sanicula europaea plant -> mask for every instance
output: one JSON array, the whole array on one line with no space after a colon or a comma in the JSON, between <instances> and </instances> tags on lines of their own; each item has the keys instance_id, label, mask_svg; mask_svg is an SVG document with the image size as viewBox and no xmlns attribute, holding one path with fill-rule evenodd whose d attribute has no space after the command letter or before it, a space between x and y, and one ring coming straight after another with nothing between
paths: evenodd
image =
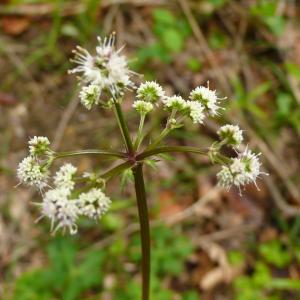
<instances>
[{"instance_id":1,"label":"sanicula europaea plant","mask_svg":"<svg viewBox=\"0 0 300 300\"><path fill-rule=\"evenodd\" d=\"M83 106L89 110L96 106L100 106L113 110L123 139L125 151L97 150L82 150L66 152L56 152L51 149L51 144L47 137L34 137L29 140L29 155L20 162L17 172L20 182L36 187L42 194L42 202L37 204L40 209L41 215L39 219L48 218L51 224L51 230L54 234L60 229L74 234L78 232L77 220L82 217L89 218L96 221L109 210L111 200L104 192L106 183L112 178L129 170L133 173L140 225L142 256L142 300L149 300L150 274L150 233L148 211L143 173L143 167L146 161L152 160L163 159L162 153L185 152L208 156L212 163L221 165L221 169L217 176L219 184L227 189L234 185L241 191L243 186L250 183L256 184L257 177L264 173L260 171L261 164L259 160L259 154L254 153L246 147L242 153L238 150L243 140L243 133L237 125L224 125L217 132L219 139L213 143L211 147L200 149L195 147L179 146L164 146L163 139L172 131L183 126L187 119L196 124L204 124L207 117L219 115L222 109L221 105L225 98L220 98L215 90L211 90L209 86L200 86L195 88L186 99L179 95L166 95L162 87L156 82L144 82L137 87L132 80L135 73L129 70L127 58L121 54L122 49L115 50L115 37L113 33L109 38L100 39L94 55L79 46L74 51L75 56L72 61L77 65L69 73L78 73L81 86L79 97ZM69 163L64 163L55 174L51 176L50 168L55 160L78 155L99 155L111 157L121 161L118 165L101 174L97 173L85 173L80 177L77 173L77 168ZM151 112L161 108L166 111L168 117L164 128L158 137L152 137L145 142L144 123ZM136 135L130 134L121 106L125 93L135 94L132 106L140 117L140 122ZM222 147L232 147L236 156L230 157L223 154ZM82 189L82 184L86 185L84 190L75 190L78 184Z\"/></svg>"}]
</instances>

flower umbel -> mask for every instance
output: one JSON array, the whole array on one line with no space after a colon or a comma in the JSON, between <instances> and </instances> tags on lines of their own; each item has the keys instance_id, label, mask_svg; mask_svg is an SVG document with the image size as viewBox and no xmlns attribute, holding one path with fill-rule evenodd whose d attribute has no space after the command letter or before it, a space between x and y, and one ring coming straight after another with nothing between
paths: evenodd
<instances>
[{"instance_id":1,"label":"flower umbel","mask_svg":"<svg viewBox=\"0 0 300 300\"><path fill-rule=\"evenodd\" d=\"M188 105L186 101L180 96L178 96L174 95L176 96L166 97L163 102L166 109L171 110L182 111L186 109Z\"/></svg>"},{"instance_id":2,"label":"flower umbel","mask_svg":"<svg viewBox=\"0 0 300 300\"><path fill-rule=\"evenodd\" d=\"M101 91L96 91L99 96L102 91L108 91L110 96L117 97L123 93L124 88L134 85L130 79L132 73L129 69L127 60L125 56L120 54L123 48L123 47L116 51L114 46L115 40L115 35L113 34L108 38L101 39L99 36L98 39L99 44L96 48L96 54L92 55L85 49L78 46L74 52L76 57L71 61L79 65L68 72L71 73L82 73L82 81L89 84L97 85Z\"/></svg>"},{"instance_id":3,"label":"flower umbel","mask_svg":"<svg viewBox=\"0 0 300 300\"><path fill-rule=\"evenodd\" d=\"M60 168L56 173L54 177L54 183L57 188L63 188L70 191L73 190L75 183L73 180L73 177L77 170L77 168L72 165L73 164L67 163L60 167Z\"/></svg>"},{"instance_id":4,"label":"flower umbel","mask_svg":"<svg viewBox=\"0 0 300 300\"><path fill-rule=\"evenodd\" d=\"M204 109L209 115L214 116L218 115L219 103L220 98L218 98L215 90L210 90L209 87L200 86L196 88L190 93L190 100L199 102L203 105Z\"/></svg>"},{"instance_id":5,"label":"flower umbel","mask_svg":"<svg viewBox=\"0 0 300 300\"><path fill-rule=\"evenodd\" d=\"M203 123L205 116L204 112L204 108L203 105L198 102L192 101L186 101L187 105L188 113L194 124L195 123L199 123L199 124Z\"/></svg>"},{"instance_id":6,"label":"flower umbel","mask_svg":"<svg viewBox=\"0 0 300 300\"><path fill-rule=\"evenodd\" d=\"M78 207L80 208L81 214L93 219L97 219L99 218L108 211L109 207L110 207L111 201L100 189L93 188L93 189L86 193L84 193L80 194L79 198L77 201Z\"/></svg>"},{"instance_id":7,"label":"flower umbel","mask_svg":"<svg viewBox=\"0 0 300 300\"><path fill-rule=\"evenodd\" d=\"M258 158L260 154L255 154L250 150L246 149L243 153L240 153L238 157L234 158L229 166L223 166L221 171L217 175L218 180L220 185L228 189L233 185L237 186L240 190L241 186L252 183L256 184L256 180L260 174L267 174L260 171L261 164Z\"/></svg>"},{"instance_id":8,"label":"flower umbel","mask_svg":"<svg viewBox=\"0 0 300 300\"><path fill-rule=\"evenodd\" d=\"M68 198L70 194L70 190L63 188L56 188L58 189L53 189L46 192L41 205L41 209L42 217L47 216L51 221L51 231L55 232L61 228L64 230L68 228L71 235L77 233L77 228L76 221L80 212L75 200L69 200ZM55 223L57 223L56 227L54 228Z\"/></svg>"},{"instance_id":9,"label":"flower umbel","mask_svg":"<svg viewBox=\"0 0 300 300\"><path fill-rule=\"evenodd\" d=\"M32 156L28 156L23 159L19 164L17 171L17 175L20 181L21 182L25 183L31 186L34 186L40 189L44 188L47 184L48 174L47 169L38 164L37 160L33 157Z\"/></svg>"},{"instance_id":10,"label":"flower umbel","mask_svg":"<svg viewBox=\"0 0 300 300\"><path fill-rule=\"evenodd\" d=\"M159 84L153 81L145 81L147 82L141 84L137 90L137 98L140 100L153 103L153 104L157 103L164 98L165 93L162 88Z\"/></svg>"},{"instance_id":11,"label":"flower umbel","mask_svg":"<svg viewBox=\"0 0 300 300\"><path fill-rule=\"evenodd\" d=\"M221 140L225 141L227 145L229 145L235 147L239 147L243 140L243 138L242 129L241 131L239 127L240 126L227 124L227 125L222 126L217 132Z\"/></svg>"},{"instance_id":12,"label":"flower umbel","mask_svg":"<svg viewBox=\"0 0 300 300\"><path fill-rule=\"evenodd\" d=\"M39 136L35 136L29 140L28 143L29 147L29 151L31 155L43 155L50 151L49 145L50 147L50 142L48 138L47 137Z\"/></svg>"},{"instance_id":13,"label":"flower umbel","mask_svg":"<svg viewBox=\"0 0 300 300\"><path fill-rule=\"evenodd\" d=\"M89 110L91 109L93 105L96 105L100 103L101 89L97 84L92 83L87 86L84 86L80 92L79 95L80 100L82 104L83 105Z\"/></svg>"},{"instance_id":14,"label":"flower umbel","mask_svg":"<svg viewBox=\"0 0 300 300\"><path fill-rule=\"evenodd\" d=\"M142 115L146 115L148 113L153 110L153 105L152 103L140 100L136 100L133 104L133 106L136 110L138 112Z\"/></svg>"}]
</instances>

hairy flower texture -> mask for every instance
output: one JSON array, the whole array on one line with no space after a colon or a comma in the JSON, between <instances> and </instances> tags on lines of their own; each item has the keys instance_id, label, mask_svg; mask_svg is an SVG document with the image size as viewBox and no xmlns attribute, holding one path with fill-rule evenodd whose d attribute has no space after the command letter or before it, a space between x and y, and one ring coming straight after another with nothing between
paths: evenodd
<instances>
[{"instance_id":1,"label":"hairy flower texture","mask_svg":"<svg viewBox=\"0 0 300 300\"><path fill-rule=\"evenodd\" d=\"M203 123L204 117L205 119L204 109L203 105L198 102L194 101L186 101L187 105L188 113L194 124L195 123L199 123L199 124Z\"/></svg>"},{"instance_id":2,"label":"hairy flower texture","mask_svg":"<svg viewBox=\"0 0 300 300\"><path fill-rule=\"evenodd\" d=\"M102 191L102 190L96 188L92 188L89 192L80 194L78 201L77 199L78 206L81 212L81 214L93 219L97 219L99 218L108 211L109 207L110 207L111 201Z\"/></svg>"},{"instance_id":3,"label":"hairy flower texture","mask_svg":"<svg viewBox=\"0 0 300 300\"><path fill-rule=\"evenodd\" d=\"M41 209L42 217L48 217L51 222L51 231L55 232L61 228L64 230L69 229L70 234L75 234L77 231L77 227L76 222L79 215L80 211L75 200L69 200L68 198L70 194L70 190L63 188L57 188L47 191L45 194L41 205ZM57 224L55 228L53 227Z\"/></svg>"},{"instance_id":4,"label":"hairy flower texture","mask_svg":"<svg viewBox=\"0 0 300 300\"><path fill-rule=\"evenodd\" d=\"M97 84L92 83L87 86L84 86L80 92L79 95L80 101L84 107L85 106L89 111L91 109L93 105L96 105L100 103L101 89Z\"/></svg>"},{"instance_id":5,"label":"hairy flower texture","mask_svg":"<svg viewBox=\"0 0 300 300\"><path fill-rule=\"evenodd\" d=\"M148 113L153 110L153 105L152 103L140 100L136 100L133 104L133 108L135 108L137 112L138 112L142 115L146 115Z\"/></svg>"},{"instance_id":6,"label":"hairy flower texture","mask_svg":"<svg viewBox=\"0 0 300 300\"><path fill-rule=\"evenodd\" d=\"M47 170L44 170L42 166L39 165L36 159L32 156L28 156L23 159L19 164L17 171L17 175L20 181L20 182L25 183L31 186L34 186L40 189L44 188L47 184L48 174Z\"/></svg>"},{"instance_id":7,"label":"hairy flower texture","mask_svg":"<svg viewBox=\"0 0 300 300\"><path fill-rule=\"evenodd\" d=\"M83 81L88 84L92 83L99 86L100 90L108 90L111 96L115 96L121 94L124 88L133 85L132 81L130 79L132 72L128 68L128 63L126 57L120 54L123 48L123 47L116 51L114 46L115 42L115 35L113 34L108 38L106 37L102 40L99 36L98 39L99 44L96 48L96 54L93 56L85 49L78 46L74 52L76 57L71 61L79 65L68 72L71 73L81 73Z\"/></svg>"},{"instance_id":8,"label":"hairy flower texture","mask_svg":"<svg viewBox=\"0 0 300 300\"><path fill-rule=\"evenodd\" d=\"M200 86L196 88L190 93L190 100L199 102L203 105L204 109L209 115L214 116L218 115L219 103L220 98L218 98L215 90L210 90L209 87Z\"/></svg>"},{"instance_id":9,"label":"hairy flower texture","mask_svg":"<svg viewBox=\"0 0 300 300\"><path fill-rule=\"evenodd\" d=\"M162 88L159 84L153 81L148 81L146 82L141 84L137 90L137 98L140 100L153 103L154 104L158 103L159 101L164 99L165 95L165 93Z\"/></svg>"},{"instance_id":10,"label":"hairy flower texture","mask_svg":"<svg viewBox=\"0 0 300 300\"><path fill-rule=\"evenodd\" d=\"M221 140L226 140L226 144L235 147L239 147L243 140L243 138L242 129L241 131L239 127L240 126L227 124L227 125L222 126L217 132Z\"/></svg>"},{"instance_id":11,"label":"hairy flower texture","mask_svg":"<svg viewBox=\"0 0 300 300\"><path fill-rule=\"evenodd\" d=\"M228 189L233 185L237 186L240 190L240 187L246 184L252 183L256 184L256 180L260 174L267 174L260 171L261 164L258 158L259 154L254 153L250 150L247 149L237 157L232 159L232 163L228 166L223 166L221 171L217 175L218 180L220 185Z\"/></svg>"},{"instance_id":12,"label":"hairy flower texture","mask_svg":"<svg viewBox=\"0 0 300 300\"><path fill-rule=\"evenodd\" d=\"M70 191L73 190L75 183L73 180L73 177L77 170L77 168L72 165L73 164L67 163L60 167L60 168L56 173L54 177L54 183L57 188L63 188Z\"/></svg>"},{"instance_id":13,"label":"hairy flower texture","mask_svg":"<svg viewBox=\"0 0 300 300\"><path fill-rule=\"evenodd\" d=\"M35 136L29 140L28 143L29 147L29 151L31 155L42 155L47 154L48 151L49 153L50 147L49 149L50 143L50 142L48 138L47 137L39 136Z\"/></svg>"},{"instance_id":14,"label":"hairy flower texture","mask_svg":"<svg viewBox=\"0 0 300 300\"><path fill-rule=\"evenodd\" d=\"M180 112L181 111L185 110L187 107L187 101L186 101L180 96L173 95L175 96L167 97L163 100L163 101L165 108L169 110L175 110Z\"/></svg>"}]
</instances>

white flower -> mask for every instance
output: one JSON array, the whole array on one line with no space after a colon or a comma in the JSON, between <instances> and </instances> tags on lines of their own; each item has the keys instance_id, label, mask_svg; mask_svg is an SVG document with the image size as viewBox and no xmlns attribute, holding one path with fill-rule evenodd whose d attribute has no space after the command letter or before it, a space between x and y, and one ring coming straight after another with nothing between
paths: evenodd
<instances>
[{"instance_id":1,"label":"white flower","mask_svg":"<svg viewBox=\"0 0 300 300\"><path fill-rule=\"evenodd\" d=\"M218 180L220 185L229 189L233 185L237 186L239 189L244 185L251 183L254 183L256 186L256 181L260 174L267 174L260 171L261 164L258 158L259 154L255 154L250 150L247 149L237 157L232 159L232 163L228 166L223 166L221 171L217 175Z\"/></svg>"},{"instance_id":2,"label":"white flower","mask_svg":"<svg viewBox=\"0 0 300 300\"><path fill-rule=\"evenodd\" d=\"M75 183L73 180L73 175L76 173L77 169L76 167L69 163L67 163L60 167L60 168L56 173L54 177L54 183L57 188L63 188L70 191L73 190Z\"/></svg>"},{"instance_id":3,"label":"white flower","mask_svg":"<svg viewBox=\"0 0 300 300\"><path fill-rule=\"evenodd\" d=\"M217 133L222 140L225 140L226 138L226 144L237 147L242 143L243 139L242 130L240 130L239 126L233 125L227 124L229 125L225 125L220 128Z\"/></svg>"},{"instance_id":4,"label":"white flower","mask_svg":"<svg viewBox=\"0 0 300 300\"><path fill-rule=\"evenodd\" d=\"M89 191L90 192L80 194L79 198L77 201L79 209L80 207L81 214L86 216L90 218L96 219L100 217L107 212L110 206L111 202L111 201L100 189L94 188Z\"/></svg>"},{"instance_id":5,"label":"white flower","mask_svg":"<svg viewBox=\"0 0 300 300\"><path fill-rule=\"evenodd\" d=\"M116 50L114 46L115 40L115 36L113 33L109 38L105 37L103 41L99 36L98 39L99 44L96 48L96 53L93 57L87 50L77 46L77 49L73 51L75 54L75 58L71 61L78 64L78 66L68 72L71 73L82 73L82 80L87 83L92 83L99 86L100 90L108 90L111 96L115 96L123 92L123 89L128 86L134 86L130 79L132 72L128 68L128 63L126 57L120 54L123 48Z\"/></svg>"},{"instance_id":6,"label":"white flower","mask_svg":"<svg viewBox=\"0 0 300 300\"><path fill-rule=\"evenodd\" d=\"M75 234L77 231L77 227L76 222L80 211L75 200L70 200L68 199L70 192L68 189L60 188L56 188L58 189L53 189L46 192L41 205L41 209L42 217L48 217L51 222L51 231L55 232L61 228L64 230L68 228L71 234ZM55 223L58 225L54 228Z\"/></svg>"},{"instance_id":7,"label":"white flower","mask_svg":"<svg viewBox=\"0 0 300 300\"><path fill-rule=\"evenodd\" d=\"M29 140L28 143L29 147L29 151L31 155L41 155L45 154L50 150L49 148L50 142L48 138L47 137L39 136L35 136Z\"/></svg>"},{"instance_id":8,"label":"white flower","mask_svg":"<svg viewBox=\"0 0 300 300\"><path fill-rule=\"evenodd\" d=\"M187 102L188 113L194 124L195 123L203 123L203 121L205 117L204 111L204 107L198 102L192 101L187 101L186 104Z\"/></svg>"},{"instance_id":9,"label":"white flower","mask_svg":"<svg viewBox=\"0 0 300 300\"><path fill-rule=\"evenodd\" d=\"M28 156L23 159L19 164L17 171L17 175L19 179L21 182L26 183L31 186L34 186L40 189L44 188L47 184L48 172L40 166L35 158L31 156Z\"/></svg>"},{"instance_id":10,"label":"white flower","mask_svg":"<svg viewBox=\"0 0 300 300\"><path fill-rule=\"evenodd\" d=\"M177 111L182 111L186 109L187 107L187 102L180 96L179 96L173 95L175 96L167 97L163 100L163 102L165 107L170 110L170 109L172 110L173 109Z\"/></svg>"},{"instance_id":11,"label":"white flower","mask_svg":"<svg viewBox=\"0 0 300 300\"><path fill-rule=\"evenodd\" d=\"M190 98L192 101L196 101L200 103L204 106L205 110L209 115L213 116L218 115L219 103L220 98L217 97L216 92L215 90L210 90L209 87L200 86L196 88L190 93Z\"/></svg>"},{"instance_id":12,"label":"white flower","mask_svg":"<svg viewBox=\"0 0 300 300\"><path fill-rule=\"evenodd\" d=\"M133 104L133 108L135 108L137 112L138 112L143 115L145 115L151 111L153 110L153 105L152 103L140 100L136 100Z\"/></svg>"},{"instance_id":13,"label":"white flower","mask_svg":"<svg viewBox=\"0 0 300 300\"><path fill-rule=\"evenodd\" d=\"M83 105L89 110L91 109L93 105L95 105L99 104L100 100L101 90L99 86L99 85L92 83L87 86L84 86L80 92L79 95L80 100Z\"/></svg>"},{"instance_id":14,"label":"white flower","mask_svg":"<svg viewBox=\"0 0 300 300\"><path fill-rule=\"evenodd\" d=\"M159 84L153 81L145 81L147 82L141 84L137 90L137 98L140 100L153 103L157 103L160 100L164 98L165 93L162 88Z\"/></svg>"}]
</instances>

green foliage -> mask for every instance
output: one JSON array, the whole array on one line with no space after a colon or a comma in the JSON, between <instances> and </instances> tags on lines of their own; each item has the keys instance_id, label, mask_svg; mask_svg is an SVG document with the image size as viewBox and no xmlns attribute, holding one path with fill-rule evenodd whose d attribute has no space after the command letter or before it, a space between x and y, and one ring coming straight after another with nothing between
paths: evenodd
<instances>
[{"instance_id":1,"label":"green foliage","mask_svg":"<svg viewBox=\"0 0 300 300\"><path fill-rule=\"evenodd\" d=\"M140 48L137 54L138 60L134 67L138 69L142 67L146 63L154 59L159 59L163 62L167 64L173 62L173 55L182 52L185 46L186 39L190 36L191 32L190 26L186 20L182 18L178 18L174 13L169 10L161 8L156 8L153 13L153 31L158 40L153 44Z\"/></svg>"},{"instance_id":2,"label":"green foliage","mask_svg":"<svg viewBox=\"0 0 300 300\"><path fill-rule=\"evenodd\" d=\"M275 35L279 35L283 33L285 26L286 23L284 17L280 15L277 15L277 8L279 1L261 0L260 1L256 1L256 3L252 6L250 12L251 10L252 15L258 17Z\"/></svg>"},{"instance_id":3,"label":"green foliage","mask_svg":"<svg viewBox=\"0 0 300 300\"><path fill-rule=\"evenodd\" d=\"M220 49L224 48L228 45L228 41L227 37L222 31L218 30L213 30L209 35L209 40L208 38L209 46L213 49Z\"/></svg>"},{"instance_id":4,"label":"green foliage","mask_svg":"<svg viewBox=\"0 0 300 300\"><path fill-rule=\"evenodd\" d=\"M249 300L256 299L267 300L282 299L282 293L286 290L291 292L295 291L297 292L300 288L300 281L288 278L280 278L273 275L271 267L267 264L270 264L278 268L283 268L289 265L293 258L293 253L290 249L286 248L284 244L278 240L273 240L268 242L260 244L258 250L260 257L256 262L252 274L239 277L234 281L235 295L235 300Z\"/></svg>"},{"instance_id":5,"label":"green foliage","mask_svg":"<svg viewBox=\"0 0 300 300\"><path fill-rule=\"evenodd\" d=\"M49 266L44 269L40 269L25 273L17 280L14 294L12 300L50 300L56 298L64 300L73 300L78 299L82 292L98 286L103 279L102 268L104 257L103 253L96 251L88 251L84 256L79 259L76 254L76 245L69 239L65 237L63 238L57 238L50 243L48 250Z\"/></svg>"},{"instance_id":6,"label":"green foliage","mask_svg":"<svg viewBox=\"0 0 300 300\"><path fill-rule=\"evenodd\" d=\"M266 262L270 263L277 267L281 268L286 266L290 263L292 258L290 253L287 248L286 250L283 245L280 241L276 240L272 240L272 241L265 243L259 245L259 252Z\"/></svg>"}]
</instances>

